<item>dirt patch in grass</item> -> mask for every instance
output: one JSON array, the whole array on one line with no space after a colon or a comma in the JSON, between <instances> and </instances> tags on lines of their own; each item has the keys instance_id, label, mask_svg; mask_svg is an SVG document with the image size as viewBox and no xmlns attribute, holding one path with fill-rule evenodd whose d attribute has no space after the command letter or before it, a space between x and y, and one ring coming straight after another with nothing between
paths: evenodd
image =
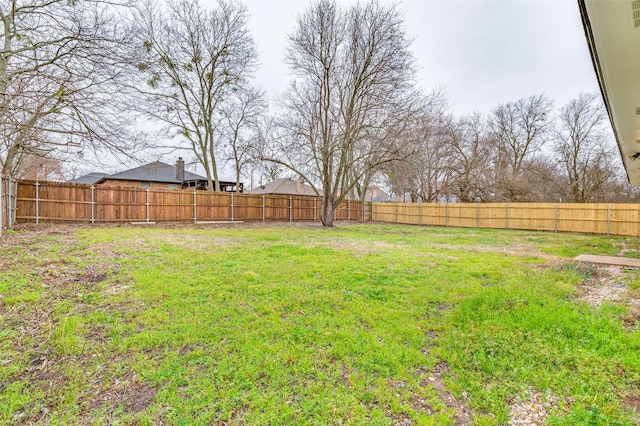
<instances>
[{"instance_id":1,"label":"dirt patch in grass","mask_svg":"<svg viewBox=\"0 0 640 426\"><path fill-rule=\"evenodd\" d=\"M447 389L442 379L442 375L448 373L448 366L443 362L439 362L427 377L425 384L429 384L437 391L440 398L447 406L455 411L455 416L454 420L456 425L468 425L473 424L473 416L472 411L466 402L463 400L456 399Z\"/></svg>"},{"instance_id":2,"label":"dirt patch in grass","mask_svg":"<svg viewBox=\"0 0 640 426\"><path fill-rule=\"evenodd\" d=\"M131 414L136 414L142 411L151 405L154 401L157 390L147 384L141 383L137 381L133 381L123 380L125 381L116 380L114 384L107 389L102 389L96 392L93 398L89 402L89 408L92 410L107 409L111 411L122 405L124 412Z\"/></svg>"},{"instance_id":3,"label":"dirt patch in grass","mask_svg":"<svg viewBox=\"0 0 640 426\"><path fill-rule=\"evenodd\" d=\"M506 246L476 245L454 245L435 243L431 243L433 247L451 250L481 253L491 253L502 254L506 256L534 257L546 260L554 265L563 261L563 258L543 252L537 249L533 243L523 243Z\"/></svg>"},{"instance_id":4,"label":"dirt patch in grass","mask_svg":"<svg viewBox=\"0 0 640 426\"><path fill-rule=\"evenodd\" d=\"M400 244L394 244L383 241L364 241L341 239L333 238L319 244L311 245L314 247L325 247L334 249L351 251L357 254L370 254L385 250L400 250L408 248Z\"/></svg>"},{"instance_id":5,"label":"dirt patch in grass","mask_svg":"<svg viewBox=\"0 0 640 426\"><path fill-rule=\"evenodd\" d=\"M633 393L622 399L622 404L626 407L635 412L637 420L640 420L640 393Z\"/></svg>"}]
</instances>

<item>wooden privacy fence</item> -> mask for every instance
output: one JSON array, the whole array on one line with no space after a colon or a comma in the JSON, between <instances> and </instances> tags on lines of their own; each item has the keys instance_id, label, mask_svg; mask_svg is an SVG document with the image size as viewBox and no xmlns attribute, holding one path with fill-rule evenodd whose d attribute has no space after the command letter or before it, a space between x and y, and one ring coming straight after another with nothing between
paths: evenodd
<instances>
[{"instance_id":1,"label":"wooden privacy fence","mask_svg":"<svg viewBox=\"0 0 640 426\"><path fill-rule=\"evenodd\" d=\"M248 221L252 220L273 221L320 221L321 199L307 196L238 194L227 192L216 192L93 185L53 182L19 181L17 188L17 220L23 222L58 221L107 222L125 222L188 221L196 223L207 221ZM337 207L336 220L362 220L364 211L362 204L358 201L345 200Z\"/></svg>"},{"instance_id":2,"label":"wooden privacy fence","mask_svg":"<svg viewBox=\"0 0 640 426\"><path fill-rule=\"evenodd\" d=\"M464 227L510 229L553 231L633 236L640 236L640 204L590 204L568 203L372 203L370 208L372 221L407 224Z\"/></svg>"}]
</instances>

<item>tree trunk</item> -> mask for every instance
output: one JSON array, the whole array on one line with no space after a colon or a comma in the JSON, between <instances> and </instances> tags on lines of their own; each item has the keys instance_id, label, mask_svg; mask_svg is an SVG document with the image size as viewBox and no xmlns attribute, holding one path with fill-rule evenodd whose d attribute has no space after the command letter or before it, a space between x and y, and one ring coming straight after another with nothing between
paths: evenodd
<instances>
[{"instance_id":1,"label":"tree trunk","mask_svg":"<svg viewBox=\"0 0 640 426\"><path fill-rule=\"evenodd\" d=\"M335 206L333 194L326 190L322 199L322 212L321 219L324 227L333 227L333 224L335 216Z\"/></svg>"}]
</instances>

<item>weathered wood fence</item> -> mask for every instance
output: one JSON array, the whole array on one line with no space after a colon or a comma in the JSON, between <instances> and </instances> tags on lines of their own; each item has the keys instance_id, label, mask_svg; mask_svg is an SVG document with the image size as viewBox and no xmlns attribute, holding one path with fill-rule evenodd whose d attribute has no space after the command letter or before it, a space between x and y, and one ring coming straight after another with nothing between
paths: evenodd
<instances>
[{"instance_id":1,"label":"weathered wood fence","mask_svg":"<svg viewBox=\"0 0 640 426\"><path fill-rule=\"evenodd\" d=\"M29 181L19 181L17 188L17 214L16 219L20 222L62 221L101 222L133 222L188 221L195 223L210 221L320 221L321 198L306 196L270 195L260 195L152 188L144 188ZM336 220L362 220L364 212L362 202L351 200L345 200L337 207Z\"/></svg>"},{"instance_id":2,"label":"weathered wood fence","mask_svg":"<svg viewBox=\"0 0 640 426\"><path fill-rule=\"evenodd\" d=\"M0 174L0 234L1 236L4 229L11 228L16 221L16 211L17 189L18 181L9 176Z\"/></svg>"},{"instance_id":3,"label":"weathered wood fence","mask_svg":"<svg viewBox=\"0 0 640 426\"><path fill-rule=\"evenodd\" d=\"M640 236L640 204L602 204L550 203L372 203L370 207L372 220L382 222L423 225L461 227L535 230L633 236Z\"/></svg>"}]
</instances>

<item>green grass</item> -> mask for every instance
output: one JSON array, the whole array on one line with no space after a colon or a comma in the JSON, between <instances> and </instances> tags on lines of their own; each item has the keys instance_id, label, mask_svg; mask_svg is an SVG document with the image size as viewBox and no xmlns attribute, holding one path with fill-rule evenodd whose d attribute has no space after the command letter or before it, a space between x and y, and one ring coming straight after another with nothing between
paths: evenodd
<instances>
[{"instance_id":1,"label":"green grass","mask_svg":"<svg viewBox=\"0 0 640 426\"><path fill-rule=\"evenodd\" d=\"M532 389L557 396L558 403L547 420L552 424L634 424L639 419L623 401L640 392L640 332L625 321L626 307L609 303L598 309L576 300L577 289L591 273L570 260L579 253L611 255L639 244L633 239L547 233L396 226L357 225L328 229L284 226L220 229L103 228L67 229L67 234L15 232L6 238L17 242L0 245L0 260L7 267L0 279L0 423L29 422L64 424L123 422L145 424L393 424L408 418L415 424L454 425L455 411L428 379L439 368L447 390L472 410L476 425L506 424L510 401ZM628 273L629 288L638 290L637 277Z\"/></svg>"}]
</instances>

